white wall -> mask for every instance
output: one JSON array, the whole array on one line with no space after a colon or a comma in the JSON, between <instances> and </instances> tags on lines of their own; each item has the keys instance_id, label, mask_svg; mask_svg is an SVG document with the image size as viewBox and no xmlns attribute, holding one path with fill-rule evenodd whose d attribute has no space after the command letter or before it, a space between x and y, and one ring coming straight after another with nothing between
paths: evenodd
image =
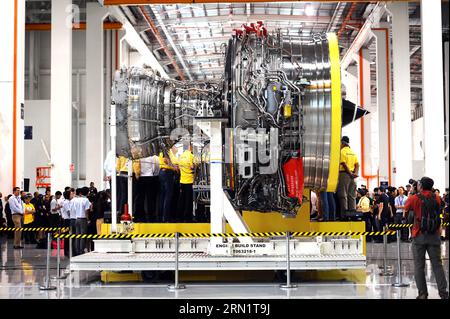
<instances>
[{"instance_id":1,"label":"white wall","mask_svg":"<svg viewBox=\"0 0 450 319\"><path fill-rule=\"evenodd\" d=\"M33 193L36 189L35 185L36 181L36 167L48 165L48 160L41 143L41 138L45 143L50 154L50 127L48 124L50 120L50 100L25 100L25 126L32 126L32 140L24 140L24 157L25 161L24 174L24 178L30 178L29 191ZM44 190L40 189L41 193Z\"/></svg>"},{"instance_id":2,"label":"white wall","mask_svg":"<svg viewBox=\"0 0 450 319\"><path fill-rule=\"evenodd\" d=\"M78 103L80 111L80 139L79 156L80 162L77 164L77 150L76 146L77 142L76 125L76 111L73 112L73 133L72 152L73 156L72 161L75 165L75 170L79 169L80 173L80 179L85 179L86 166L85 145L86 141L85 136L86 93L85 56L85 45L86 37L84 31L78 31L73 33L73 58L72 62L73 68L73 76L72 80L73 92L73 101ZM38 43L38 52L36 56L38 60L35 63L38 75L38 86L35 98L37 100L49 100L50 98L51 58L50 54L51 42L50 31L31 31L35 33L36 40ZM27 31L26 50L27 53L26 74L28 74L29 62L29 31ZM76 170L73 175L74 186L84 186L85 181L81 181L80 185L76 185ZM32 162L28 162L27 157L25 157L25 166L34 165ZM29 91L27 87L25 90L26 94L25 99L28 100L29 96ZM49 126L49 118L44 122ZM26 86L28 87L29 83L26 79ZM50 142L46 145L50 148ZM45 111L48 115L49 110ZM37 141L39 145L40 147L40 141Z\"/></svg>"}]
</instances>

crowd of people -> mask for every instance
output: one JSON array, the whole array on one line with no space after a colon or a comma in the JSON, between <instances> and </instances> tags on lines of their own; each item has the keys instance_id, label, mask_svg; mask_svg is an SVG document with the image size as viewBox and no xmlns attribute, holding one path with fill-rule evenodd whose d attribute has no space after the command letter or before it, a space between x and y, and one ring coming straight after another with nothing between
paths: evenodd
<instances>
[{"instance_id":1,"label":"crowd of people","mask_svg":"<svg viewBox=\"0 0 450 319\"><path fill-rule=\"evenodd\" d=\"M318 198L315 191L311 191L311 219L319 221L330 221L361 220L366 223L366 231L382 231L384 226L391 224L413 223L411 211L406 211L405 207L407 199L418 192L409 183L404 187L382 186L374 188L372 192L367 189L365 185L361 185L355 192L355 208L354 215L344 214L338 209L330 209L326 207L322 198L322 192ZM447 187L442 195L439 189L432 189L432 192L440 198L440 211L443 215L443 221L446 222L449 218L449 190ZM406 228L401 231L401 237L402 241L411 241L410 230ZM440 239L445 240L449 240L449 232L444 228ZM331 207L336 207L335 202L337 199L332 195L327 198L328 203L332 202ZM373 239L369 235L366 240L371 241L381 242L380 238ZM389 237L389 241L395 240Z\"/></svg>"},{"instance_id":2,"label":"crowd of people","mask_svg":"<svg viewBox=\"0 0 450 319\"><path fill-rule=\"evenodd\" d=\"M417 187L417 181L410 179L406 185L398 187L383 185L374 188L372 192L368 189L366 185L361 185L358 189L355 181L359 172L359 162L357 157L350 147L348 136L343 136L341 142L341 158L338 187L336 193L328 192L317 190L312 190L311 195L311 219L319 221L356 220L363 220L366 224L366 231L382 231L384 226L390 224L413 223L411 211L406 211L405 207L407 199L418 192ZM444 221L448 221L449 215L449 191L448 187L442 195L439 189L431 189L441 200L441 206L440 210L444 217ZM404 241L411 241L411 232L407 227L401 231L401 239ZM382 238L378 237L373 238L369 236L365 239L369 241L381 242ZM450 231L443 229L442 238L448 240ZM396 240L392 235L387 239L390 241Z\"/></svg>"},{"instance_id":3,"label":"crowd of people","mask_svg":"<svg viewBox=\"0 0 450 319\"><path fill-rule=\"evenodd\" d=\"M181 155L177 156L178 149L174 146L167 152L162 152L158 155L131 161L124 157L120 157L116 160L117 202L119 217L124 213L127 202L128 190L128 168L131 163L133 180L133 222L194 222L193 205L193 189L195 164L191 143L185 143L184 150ZM50 186L46 189L44 195L37 191L32 194L15 187L11 193L4 198L0 192L0 226L21 228L50 227L68 227L72 234L101 234L101 226L105 221L105 216L111 212L111 188L99 192L92 181L89 187L73 188L68 186L62 191L51 192ZM37 248L47 248L46 231L16 231L9 232L7 236L14 239L13 249L24 249L23 244L35 244ZM90 245L83 239L77 239L73 242L73 255L81 254L90 249ZM208 217L204 214L196 214L196 221L206 221ZM64 254L69 255L68 240L64 240Z\"/></svg>"},{"instance_id":4,"label":"crowd of people","mask_svg":"<svg viewBox=\"0 0 450 319\"><path fill-rule=\"evenodd\" d=\"M50 187L45 190L45 194L41 194L37 191L33 194L21 191L19 187L14 187L13 192L5 198L5 206L1 201L3 196L0 192L0 209L1 223L3 227L30 228L42 227L63 228L69 229L72 234L100 234L105 212L111 210L110 189L98 192L95 186L91 181L90 186L75 189L69 186L65 188L63 192L57 191L52 195ZM7 234L14 239L13 249L24 249L23 244L36 244L36 248L47 248L46 232L42 231L15 231ZM78 255L83 253L89 248L85 239L73 240L73 255ZM64 240L64 254L69 257L69 240Z\"/></svg>"},{"instance_id":5,"label":"crowd of people","mask_svg":"<svg viewBox=\"0 0 450 319\"><path fill-rule=\"evenodd\" d=\"M311 191L311 218L320 221L349 220L364 220L367 232L388 230L388 225L395 224L409 224L413 227L399 227L400 240L412 242L411 249L413 254L414 268L414 276L418 292L417 299L428 299L428 293L425 273L426 259L426 254L428 254L437 285L439 296L443 299L448 299L447 283L441 257L441 240L448 240L449 234L448 225L444 230L441 223L449 221L449 188L442 196L439 189L435 189L433 179L424 176L418 181L410 179L405 187L401 186L396 187L384 185L374 188L372 194L364 184L358 189L355 180L359 175L359 165L358 158L349 145L349 137L343 136L341 142L341 147L339 177L336 194L317 190ZM366 241L382 242L382 236L366 236ZM395 241L395 236L388 236L388 241Z\"/></svg>"},{"instance_id":6,"label":"crowd of people","mask_svg":"<svg viewBox=\"0 0 450 319\"><path fill-rule=\"evenodd\" d=\"M338 185L336 193L317 190L311 190L311 218L320 221L351 220L363 220L367 231L381 231L391 224L413 224L413 228L401 228L401 241L412 241L412 248L414 259L414 274L419 294L418 299L424 299L428 297L425 275L425 254L428 253L441 298L448 299L447 284L442 264L440 242L449 237L448 227L443 231L440 225L442 215L444 223L449 221L449 188L442 196L439 189L433 188L434 182L431 178L423 177L418 181L411 179L405 187L381 185L370 192L364 184L357 188L355 181L359 174L359 160L349 145L349 137L343 136L341 142L341 148ZM175 146L159 155L131 161L124 157L119 157L116 162L117 200L119 215L125 214L128 192L128 169L132 169L133 182L134 222L194 222L193 195L193 186L196 167L191 144L187 142L181 155L177 157L178 150ZM50 188L46 189L45 194L25 192L14 186L13 193L5 197L5 207L0 192L0 205L1 227L66 227L74 234L100 234L106 211L111 211L111 199L110 189L98 192L93 182L89 186L76 189L67 186L63 192L57 190L52 196ZM45 232L27 232L15 231L12 236L14 237L14 249L23 249L22 243L37 244L37 248L45 248ZM90 250L85 238L73 240L75 256ZM367 241L382 242L382 236L366 236ZM69 240L64 240L64 255L69 256ZM392 235L388 241L396 240ZM110 182L112 174L107 174Z\"/></svg>"}]
</instances>

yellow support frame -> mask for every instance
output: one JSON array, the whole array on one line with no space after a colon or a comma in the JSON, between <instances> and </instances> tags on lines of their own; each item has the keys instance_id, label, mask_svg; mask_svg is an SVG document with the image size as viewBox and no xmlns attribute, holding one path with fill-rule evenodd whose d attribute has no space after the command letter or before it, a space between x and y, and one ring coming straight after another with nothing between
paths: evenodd
<instances>
[{"instance_id":1,"label":"yellow support frame","mask_svg":"<svg viewBox=\"0 0 450 319\"><path fill-rule=\"evenodd\" d=\"M339 57L339 50L337 36L333 33L327 33L329 49L331 80L331 134L330 157L330 161L329 174L327 186L327 192L335 192L337 187L339 171L340 151L340 145L342 122L342 109L341 86L340 64Z\"/></svg>"}]
</instances>

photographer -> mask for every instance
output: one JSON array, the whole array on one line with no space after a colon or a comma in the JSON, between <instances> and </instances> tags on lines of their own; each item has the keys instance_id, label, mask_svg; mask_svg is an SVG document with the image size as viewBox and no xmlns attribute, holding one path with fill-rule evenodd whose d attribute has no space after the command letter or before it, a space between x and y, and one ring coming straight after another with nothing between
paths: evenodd
<instances>
[{"instance_id":1,"label":"photographer","mask_svg":"<svg viewBox=\"0 0 450 319\"><path fill-rule=\"evenodd\" d=\"M413 236L412 248L414 263L414 275L419 295L416 299L428 299L428 293L425 273L426 259L426 253L428 253L439 294L442 299L448 299L447 282L442 264L440 232L440 227L434 227L436 224L435 217L439 210L441 199L431 192L434 182L431 178L423 177L418 184L419 193L410 197L405 204L405 211L413 210L414 214L414 225L412 229L412 238Z\"/></svg>"},{"instance_id":2,"label":"photographer","mask_svg":"<svg viewBox=\"0 0 450 319\"><path fill-rule=\"evenodd\" d=\"M413 195L419 192L418 191L417 185L418 187L418 183L417 181L413 179L409 179L409 183L411 188L410 189L406 195L409 197L411 195ZM408 184L407 187L408 189Z\"/></svg>"}]
</instances>

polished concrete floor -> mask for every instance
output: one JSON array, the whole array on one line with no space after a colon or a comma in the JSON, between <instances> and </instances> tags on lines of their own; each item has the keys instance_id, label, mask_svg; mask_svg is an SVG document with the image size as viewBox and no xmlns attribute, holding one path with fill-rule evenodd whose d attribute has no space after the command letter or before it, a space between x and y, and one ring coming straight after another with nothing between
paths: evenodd
<instances>
[{"instance_id":1,"label":"polished concrete floor","mask_svg":"<svg viewBox=\"0 0 450 319\"><path fill-rule=\"evenodd\" d=\"M331 299L395 299L414 298L418 295L413 276L412 254L409 243L402 243L401 249L403 282L411 284L407 287L400 288L392 287L392 283L397 281L397 276L380 277L380 267L383 263L383 244L367 243L367 268L362 270L302 272L296 274L293 280L298 286L296 289L286 290L279 289L279 283L271 278L264 281L221 281L185 282L186 289L171 293L167 288L170 278L154 284L138 282L134 283L103 283L98 272L69 273L66 279L52 279L56 274L56 250L52 250L49 285L57 288L53 290L41 290L40 286L45 285L46 267L46 250L36 249L34 245L25 245L25 250L12 250L13 242L2 235L0 250L0 298L41 298L45 299L66 298L90 299L95 298L210 298L241 298L245 299L258 298L308 298ZM392 267L392 272L397 273L397 247L395 243L388 244L387 265ZM439 298L430 263L427 261L427 275L429 298ZM447 240L442 246L442 255L447 278L449 274L449 244ZM61 254L61 274L66 274L67 259Z\"/></svg>"}]
</instances>

